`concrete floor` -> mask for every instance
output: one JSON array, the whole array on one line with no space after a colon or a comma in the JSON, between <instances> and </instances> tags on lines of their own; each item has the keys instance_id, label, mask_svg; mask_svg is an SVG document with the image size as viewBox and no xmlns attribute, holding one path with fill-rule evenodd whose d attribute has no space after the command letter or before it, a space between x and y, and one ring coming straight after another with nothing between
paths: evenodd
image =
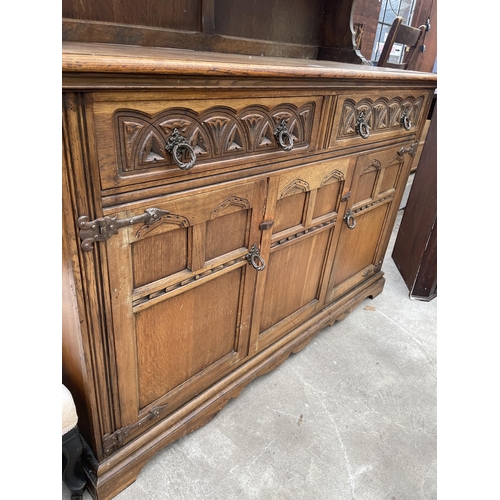
<instances>
[{"instance_id":1,"label":"concrete floor","mask_svg":"<svg viewBox=\"0 0 500 500\"><path fill-rule=\"evenodd\" d=\"M321 331L303 351L290 357L276 370L253 381L208 424L164 449L147 463L134 483L117 496L116 500L430 500L437 499L437 403L436 399L437 299L427 302L410 300L407 289L390 256L402 215L400 211L383 266L386 279L385 291L374 299L367 299L345 319ZM63 483L62 500L69 500L71 495ZM91 500L89 493L85 491L84 500Z\"/></svg>"}]
</instances>

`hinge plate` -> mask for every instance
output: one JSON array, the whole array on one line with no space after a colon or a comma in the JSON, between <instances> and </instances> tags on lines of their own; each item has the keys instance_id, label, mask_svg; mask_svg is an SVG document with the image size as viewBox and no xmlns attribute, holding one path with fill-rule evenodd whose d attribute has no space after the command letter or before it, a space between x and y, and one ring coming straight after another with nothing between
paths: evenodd
<instances>
[{"instance_id":1,"label":"hinge plate","mask_svg":"<svg viewBox=\"0 0 500 500\"><path fill-rule=\"evenodd\" d=\"M79 230L79 236L82 241L81 246L82 250L87 251L91 251L93 247L93 243L107 241L112 235L117 234L119 229L141 222L148 223L158 220L171 212L155 208L145 209L145 213L131 218L118 220L117 216L112 217L107 216L90 221L88 216L83 216L79 217L77 223Z\"/></svg>"}]
</instances>

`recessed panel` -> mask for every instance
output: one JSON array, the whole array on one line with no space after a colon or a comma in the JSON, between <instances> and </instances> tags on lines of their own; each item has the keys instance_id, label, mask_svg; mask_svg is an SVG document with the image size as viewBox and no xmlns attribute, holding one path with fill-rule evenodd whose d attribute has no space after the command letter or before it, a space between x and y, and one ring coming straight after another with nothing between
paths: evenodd
<instances>
[{"instance_id":1,"label":"recessed panel","mask_svg":"<svg viewBox=\"0 0 500 500\"><path fill-rule=\"evenodd\" d=\"M356 190L355 194L354 203L357 203L372 198L375 184L377 178L378 170L371 169L360 176Z\"/></svg>"},{"instance_id":2,"label":"recessed panel","mask_svg":"<svg viewBox=\"0 0 500 500\"><path fill-rule=\"evenodd\" d=\"M399 172L401 168L401 163L394 163L394 164L385 168L383 172L383 177L381 183L380 190L380 194L391 189L395 189L398 177Z\"/></svg>"},{"instance_id":3,"label":"recessed panel","mask_svg":"<svg viewBox=\"0 0 500 500\"><path fill-rule=\"evenodd\" d=\"M315 236L304 238L302 241L298 240L294 243L277 249L270 255L266 280L265 300L263 306L263 311L261 325L261 333L267 329L313 300L317 298L322 270L330 231L323 231Z\"/></svg>"},{"instance_id":4,"label":"recessed panel","mask_svg":"<svg viewBox=\"0 0 500 500\"><path fill-rule=\"evenodd\" d=\"M315 218L337 211L341 182L335 182L326 185L322 187L317 190L314 208L313 213L313 218Z\"/></svg>"},{"instance_id":5,"label":"recessed panel","mask_svg":"<svg viewBox=\"0 0 500 500\"><path fill-rule=\"evenodd\" d=\"M362 212L355 216L356 226L353 230L349 229L345 226L342 227L342 232L336 254L335 267L335 277L334 286L338 285L358 272L375 263L374 258L379 243L381 231L384 223L389 205L385 204L363 214Z\"/></svg>"},{"instance_id":6,"label":"recessed panel","mask_svg":"<svg viewBox=\"0 0 500 500\"><path fill-rule=\"evenodd\" d=\"M289 228L302 224L306 200L307 197L305 192L301 192L296 194L285 197L277 201L275 221L273 227L273 234Z\"/></svg>"},{"instance_id":7,"label":"recessed panel","mask_svg":"<svg viewBox=\"0 0 500 500\"><path fill-rule=\"evenodd\" d=\"M143 407L167 393L233 351L237 341L237 325L240 289L240 281L242 272L240 268L158 304L136 314L137 350L140 406Z\"/></svg>"},{"instance_id":8,"label":"recessed panel","mask_svg":"<svg viewBox=\"0 0 500 500\"><path fill-rule=\"evenodd\" d=\"M238 210L238 211L225 215L220 216L207 222L206 246L205 257L207 261L232 251L246 246L246 237L248 214L249 210Z\"/></svg>"},{"instance_id":9,"label":"recessed panel","mask_svg":"<svg viewBox=\"0 0 500 500\"><path fill-rule=\"evenodd\" d=\"M135 288L152 282L183 270L187 267L188 251L188 228L180 228L166 232L139 240L133 243L132 249L133 282Z\"/></svg>"}]
</instances>

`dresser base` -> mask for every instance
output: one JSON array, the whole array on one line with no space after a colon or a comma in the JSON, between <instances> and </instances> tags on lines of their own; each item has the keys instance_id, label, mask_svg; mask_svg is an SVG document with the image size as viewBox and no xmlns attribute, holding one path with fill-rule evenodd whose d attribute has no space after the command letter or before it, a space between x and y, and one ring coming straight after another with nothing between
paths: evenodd
<instances>
[{"instance_id":1,"label":"dresser base","mask_svg":"<svg viewBox=\"0 0 500 500\"><path fill-rule=\"evenodd\" d=\"M374 298L382 292L385 282L384 273L380 271L365 282L299 326L273 345L250 359L234 371L154 427L100 463L94 457L89 447L85 449L81 459L88 478L87 487L92 496L97 500L107 500L111 499L135 481L139 473L149 459L166 446L207 423L233 398L237 397L245 386L254 379L271 371L280 365L293 353L297 353L305 347L320 330L344 318L367 297Z\"/></svg>"}]
</instances>

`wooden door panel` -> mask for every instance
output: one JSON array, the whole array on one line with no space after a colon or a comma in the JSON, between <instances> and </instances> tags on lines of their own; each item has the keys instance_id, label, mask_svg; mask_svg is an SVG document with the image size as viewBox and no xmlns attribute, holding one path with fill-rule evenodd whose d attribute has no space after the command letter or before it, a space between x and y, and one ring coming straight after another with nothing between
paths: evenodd
<instances>
[{"instance_id":1,"label":"wooden door panel","mask_svg":"<svg viewBox=\"0 0 500 500\"><path fill-rule=\"evenodd\" d=\"M137 203L114 215L121 219L136 217L152 206L163 212L154 223L127 226L110 238L106 245L109 267L112 311L122 425L131 425L154 408L161 408L162 414L167 415L214 382L248 354L249 323L243 318L248 318L252 307L256 270L249 265L246 258L251 246L260 242L259 224L262 220L266 186L265 181L251 182L246 181L221 188L200 190L193 196L189 192Z\"/></svg>"},{"instance_id":2,"label":"wooden door panel","mask_svg":"<svg viewBox=\"0 0 500 500\"><path fill-rule=\"evenodd\" d=\"M314 207L312 215L313 220L326 214L336 212L338 201L340 197L342 185L340 182L332 182L317 189Z\"/></svg>"},{"instance_id":3,"label":"wooden door panel","mask_svg":"<svg viewBox=\"0 0 500 500\"><path fill-rule=\"evenodd\" d=\"M220 216L207 222L206 239L206 252L205 257L207 261L236 250L245 246L247 219L247 215L245 210L238 210L238 211L225 215Z\"/></svg>"},{"instance_id":4,"label":"wooden door panel","mask_svg":"<svg viewBox=\"0 0 500 500\"><path fill-rule=\"evenodd\" d=\"M334 289L331 298L335 299L350 289L357 282L362 281L372 275L378 263L378 250L381 231L387 216L389 205L387 203L356 217L356 227L352 230L345 225L341 228L341 232L335 258L335 263L330 286Z\"/></svg>"},{"instance_id":5,"label":"wooden door panel","mask_svg":"<svg viewBox=\"0 0 500 500\"><path fill-rule=\"evenodd\" d=\"M188 228L183 227L134 242L132 246L132 254L133 282L135 288L139 287L179 272L188 267Z\"/></svg>"},{"instance_id":6,"label":"wooden door panel","mask_svg":"<svg viewBox=\"0 0 500 500\"><path fill-rule=\"evenodd\" d=\"M261 333L296 311L307 305L319 301L319 285L330 234L329 230L322 232L310 238L302 239L295 244L280 247L272 253L269 259L269 269L266 281L265 298L261 324Z\"/></svg>"},{"instance_id":7,"label":"wooden door panel","mask_svg":"<svg viewBox=\"0 0 500 500\"><path fill-rule=\"evenodd\" d=\"M235 355L237 348L235 336L240 306L240 285L242 273L241 267L220 277L160 303L136 314L136 326L138 361L139 395L141 409L215 363L230 355Z\"/></svg>"},{"instance_id":8,"label":"wooden door panel","mask_svg":"<svg viewBox=\"0 0 500 500\"><path fill-rule=\"evenodd\" d=\"M358 157L353 178L352 194L346 214L352 217L342 225L327 294L327 301L335 300L354 287L380 270L388 242L389 236L404 188L403 182L410 167L411 157L407 153L412 150L411 143L371 151ZM353 227L349 229L347 222Z\"/></svg>"},{"instance_id":9,"label":"wooden door panel","mask_svg":"<svg viewBox=\"0 0 500 500\"><path fill-rule=\"evenodd\" d=\"M284 197L276 202L276 213L273 228L273 234L302 224L307 194L306 192L300 192L295 194Z\"/></svg>"},{"instance_id":10,"label":"wooden door panel","mask_svg":"<svg viewBox=\"0 0 500 500\"><path fill-rule=\"evenodd\" d=\"M256 303L251 336L251 349L261 350L293 329L293 325L311 316L321 307L326 293L325 270L331 266L338 214L343 208L342 197L345 193L347 180L352 173L351 159L339 159L314 163L273 176L270 180L265 219L273 221L272 230L263 235L263 246L269 244L269 254L266 270L258 275Z\"/></svg>"}]
</instances>

